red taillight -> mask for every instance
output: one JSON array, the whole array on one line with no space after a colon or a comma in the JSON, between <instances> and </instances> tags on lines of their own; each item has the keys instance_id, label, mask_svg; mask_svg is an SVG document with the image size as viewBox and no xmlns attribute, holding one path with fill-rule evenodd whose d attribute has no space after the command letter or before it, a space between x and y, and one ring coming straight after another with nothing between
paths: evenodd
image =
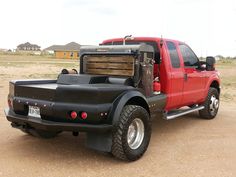
<instances>
[{"instance_id":1,"label":"red taillight","mask_svg":"<svg viewBox=\"0 0 236 177\"><path fill-rule=\"evenodd\" d=\"M76 119L77 117L77 112L73 111L72 111L70 115L70 116L72 119Z\"/></svg>"},{"instance_id":2,"label":"red taillight","mask_svg":"<svg viewBox=\"0 0 236 177\"><path fill-rule=\"evenodd\" d=\"M10 99L8 99L8 104L9 108L12 108L13 107L12 100Z\"/></svg>"},{"instance_id":3,"label":"red taillight","mask_svg":"<svg viewBox=\"0 0 236 177\"><path fill-rule=\"evenodd\" d=\"M87 117L87 113L86 112L82 112L81 114L81 118L84 119L88 118Z\"/></svg>"}]
</instances>

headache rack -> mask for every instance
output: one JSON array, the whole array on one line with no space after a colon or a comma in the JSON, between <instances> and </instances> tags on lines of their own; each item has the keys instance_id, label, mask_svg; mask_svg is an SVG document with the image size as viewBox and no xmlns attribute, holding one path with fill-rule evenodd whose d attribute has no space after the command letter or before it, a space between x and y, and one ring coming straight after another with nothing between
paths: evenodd
<instances>
[{"instance_id":1,"label":"headache rack","mask_svg":"<svg viewBox=\"0 0 236 177\"><path fill-rule=\"evenodd\" d=\"M145 44L142 44L138 45L121 45L99 46L85 46L81 47L80 52L80 74L84 74L105 75L121 76L128 77L132 77L135 75L135 71L137 67L137 62L135 61L142 59L142 53L147 52L153 53L153 48L150 46Z\"/></svg>"}]
</instances>

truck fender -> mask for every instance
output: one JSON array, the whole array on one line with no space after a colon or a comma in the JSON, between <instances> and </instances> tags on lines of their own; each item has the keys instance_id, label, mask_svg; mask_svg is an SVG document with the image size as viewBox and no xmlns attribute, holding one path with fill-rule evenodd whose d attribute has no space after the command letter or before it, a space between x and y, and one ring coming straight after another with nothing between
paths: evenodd
<instances>
[{"instance_id":1,"label":"truck fender","mask_svg":"<svg viewBox=\"0 0 236 177\"><path fill-rule=\"evenodd\" d=\"M111 112L110 117L112 120L112 124L113 126L119 121L120 115L124 106L128 103L139 105L143 107L150 113L147 101L145 97L141 92L134 90L132 91L128 91L124 93L117 97L117 98L113 103L112 109ZM87 147L97 150L105 152L111 152L112 142L112 132L100 133L88 132L87 135Z\"/></svg>"},{"instance_id":2,"label":"truck fender","mask_svg":"<svg viewBox=\"0 0 236 177\"><path fill-rule=\"evenodd\" d=\"M112 119L112 124L114 125L119 121L120 115L122 111L124 106L128 104L130 102L132 104L141 106L145 108L148 112L150 115L150 111L149 108L148 103L145 97L141 92L135 90L133 91L129 91L121 95L121 96L117 98L113 104L112 113L111 115Z\"/></svg>"},{"instance_id":3,"label":"truck fender","mask_svg":"<svg viewBox=\"0 0 236 177\"><path fill-rule=\"evenodd\" d=\"M209 79L206 85L204 97L205 99L208 93L209 88L212 87L216 88L219 92L220 94L220 81L217 75L212 75Z\"/></svg>"}]
</instances>

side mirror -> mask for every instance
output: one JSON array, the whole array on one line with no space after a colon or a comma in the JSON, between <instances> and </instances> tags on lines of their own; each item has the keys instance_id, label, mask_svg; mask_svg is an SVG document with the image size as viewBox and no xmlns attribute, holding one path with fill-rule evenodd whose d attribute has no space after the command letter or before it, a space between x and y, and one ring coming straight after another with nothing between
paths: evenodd
<instances>
[{"instance_id":1,"label":"side mirror","mask_svg":"<svg viewBox=\"0 0 236 177\"><path fill-rule=\"evenodd\" d=\"M206 69L207 71L211 71L215 70L215 58L211 56L208 56L206 59Z\"/></svg>"}]
</instances>

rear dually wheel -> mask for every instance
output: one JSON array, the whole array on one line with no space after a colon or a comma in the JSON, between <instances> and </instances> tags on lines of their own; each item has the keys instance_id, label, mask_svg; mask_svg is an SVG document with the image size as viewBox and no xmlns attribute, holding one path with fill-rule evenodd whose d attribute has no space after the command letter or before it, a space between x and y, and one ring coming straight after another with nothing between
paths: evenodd
<instances>
[{"instance_id":1,"label":"rear dually wheel","mask_svg":"<svg viewBox=\"0 0 236 177\"><path fill-rule=\"evenodd\" d=\"M144 154L148 147L151 135L151 125L150 118L149 114L143 107L134 105L128 105L124 107L120 117L120 119L116 127L113 132L112 154L116 157L123 160L133 161L138 159Z\"/></svg>"}]
</instances>

